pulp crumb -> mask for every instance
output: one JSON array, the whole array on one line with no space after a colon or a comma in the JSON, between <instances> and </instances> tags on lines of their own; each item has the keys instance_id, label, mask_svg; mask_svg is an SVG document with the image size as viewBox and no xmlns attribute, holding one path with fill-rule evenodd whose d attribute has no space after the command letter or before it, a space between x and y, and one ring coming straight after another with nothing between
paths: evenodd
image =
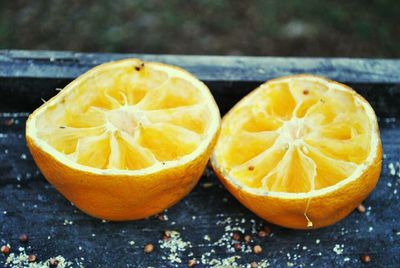
<instances>
[{"instance_id":1,"label":"pulp crumb","mask_svg":"<svg viewBox=\"0 0 400 268\"><path fill-rule=\"evenodd\" d=\"M71 225L74 223L72 222L74 221L65 219L63 223L63 225Z\"/></svg>"},{"instance_id":2,"label":"pulp crumb","mask_svg":"<svg viewBox=\"0 0 400 268\"><path fill-rule=\"evenodd\" d=\"M269 260L264 259L266 260L262 260L258 262L258 266L256 267L262 268L269 267L270 265L268 261Z\"/></svg>"},{"instance_id":3,"label":"pulp crumb","mask_svg":"<svg viewBox=\"0 0 400 268\"><path fill-rule=\"evenodd\" d=\"M205 188L209 188L213 186L213 183L209 182L206 182L202 184L202 187Z\"/></svg>"},{"instance_id":4,"label":"pulp crumb","mask_svg":"<svg viewBox=\"0 0 400 268\"><path fill-rule=\"evenodd\" d=\"M350 258L348 257L346 257L342 260L345 262L351 261L350 260Z\"/></svg>"},{"instance_id":5,"label":"pulp crumb","mask_svg":"<svg viewBox=\"0 0 400 268\"><path fill-rule=\"evenodd\" d=\"M392 162L388 164L389 172L389 173L391 176L395 176L400 177L400 161L395 161L397 162ZM396 170L397 168L397 172Z\"/></svg>"},{"instance_id":6,"label":"pulp crumb","mask_svg":"<svg viewBox=\"0 0 400 268\"><path fill-rule=\"evenodd\" d=\"M165 240L159 240L160 248L165 249L170 253L166 256L162 256L163 261L164 260L168 260L172 263L182 263L181 254L179 253L184 253L187 249L192 247L192 244L188 241L183 241L181 237L179 232L175 231L171 231L171 234L169 239Z\"/></svg>"},{"instance_id":7,"label":"pulp crumb","mask_svg":"<svg viewBox=\"0 0 400 268\"><path fill-rule=\"evenodd\" d=\"M239 266L237 262L235 261L241 258L240 256L233 256L221 259L208 259L204 256L207 254L203 254L201 258L201 263L208 266L216 268L231 267L237 267Z\"/></svg>"},{"instance_id":8,"label":"pulp crumb","mask_svg":"<svg viewBox=\"0 0 400 268\"><path fill-rule=\"evenodd\" d=\"M46 268L50 267L50 259L54 259L58 261L58 263L57 268L65 268L74 267L78 266L82 268L85 267L80 263L78 262L74 264L73 262L67 260L62 256L58 256L39 262L29 262L28 257L30 256L24 252L19 253L21 254L10 253L5 262L5 267L9 267L28 268Z\"/></svg>"},{"instance_id":9,"label":"pulp crumb","mask_svg":"<svg viewBox=\"0 0 400 268\"><path fill-rule=\"evenodd\" d=\"M396 173L396 171L393 163L389 163L388 167L389 169L390 175L394 176Z\"/></svg>"},{"instance_id":10,"label":"pulp crumb","mask_svg":"<svg viewBox=\"0 0 400 268\"><path fill-rule=\"evenodd\" d=\"M336 244L334 248L333 247L333 251L338 255L341 255L343 253L344 249L344 245L342 244L343 245Z\"/></svg>"},{"instance_id":11,"label":"pulp crumb","mask_svg":"<svg viewBox=\"0 0 400 268\"><path fill-rule=\"evenodd\" d=\"M368 229L368 232L372 232L373 231L373 227L371 225Z\"/></svg>"},{"instance_id":12,"label":"pulp crumb","mask_svg":"<svg viewBox=\"0 0 400 268\"><path fill-rule=\"evenodd\" d=\"M130 245L134 245L135 243L136 242L132 240L130 241L129 242Z\"/></svg>"},{"instance_id":13,"label":"pulp crumb","mask_svg":"<svg viewBox=\"0 0 400 268\"><path fill-rule=\"evenodd\" d=\"M171 237L166 240L159 240L158 242L164 254L161 258L169 261L172 267L181 267L185 257L193 257L193 252L188 250L193 247L190 241L186 241L182 240L180 233L176 231L171 231ZM245 223L247 219L239 218L232 219L230 217L217 221L216 225L225 225L223 235L217 240L208 244L200 244L197 246L209 246L218 247L225 250L226 252L235 253L235 249L232 245L232 236L233 232L248 233L240 224ZM199 259L199 263L200 263L207 267L250 267L250 264L238 264L237 260L241 257L236 255L221 259L215 256L216 252L213 248L208 252L203 253ZM251 233L256 234L259 227L254 219L250 219L251 227ZM241 245L241 252L253 253L250 245L248 245L243 242ZM267 267L271 266L266 258L258 263L258 267ZM207 233L203 238L203 239L211 242L211 238ZM219 214L218 217L223 217L223 214Z\"/></svg>"},{"instance_id":14,"label":"pulp crumb","mask_svg":"<svg viewBox=\"0 0 400 268\"><path fill-rule=\"evenodd\" d=\"M316 244L319 244L320 243L320 239L316 239Z\"/></svg>"}]
</instances>

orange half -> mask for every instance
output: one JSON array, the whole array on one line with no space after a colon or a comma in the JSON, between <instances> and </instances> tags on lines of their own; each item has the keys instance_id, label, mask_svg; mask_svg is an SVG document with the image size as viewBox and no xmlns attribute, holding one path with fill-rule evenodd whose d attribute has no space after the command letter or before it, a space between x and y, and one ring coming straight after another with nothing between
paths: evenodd
<instances>
[{"instance_id":1,"label":"orange half","mask_svg":"<svg viewBox=\"0 0 400 268\"><path fill-rule=\"evenodd\" d=\"M292 228L302 229L311 227L316 228L332 224L343 218L365 199L375 186L380 175L382 151L376 115L367 101L350 88L342 84L312 75L298 75L275 79L265 83L238 102L223 118L220 135L211 160L214 169L225 186L239 201L262 218L273 223Z\"/></svg>"},{"instance_id":2,"label":"orange half","mask_svg":"<svg viewBox=\"0 0 400 268\"><path fill-rule=\"evenodd\" d=\"M99 218L111 220L123 220L140 219L159 212L174 204L186 195L195 185L202 174L216 140L220 119L218 108L208 88L191 74L177 67L159 63L141 61L137 59L127 59L100 65L90 70L69 84L58 94L40 107L30 115L26 125L26 139L32 155L41 171L48 181L69 200L86 213Z\"/></svg>"}]
</instances>

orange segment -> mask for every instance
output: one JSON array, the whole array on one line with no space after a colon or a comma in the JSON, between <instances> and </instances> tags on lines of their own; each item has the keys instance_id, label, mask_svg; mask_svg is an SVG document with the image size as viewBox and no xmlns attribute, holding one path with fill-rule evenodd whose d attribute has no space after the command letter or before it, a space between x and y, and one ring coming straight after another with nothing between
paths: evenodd
<instances>
[{"instance_id":1,"label":"orange segment","mask_svg":"<svg viewBox=\"0 0 400 268\"><path fill-rule=\"evenodd\" d=\"M110 157L109 164L108 168L115 169L142 169L151 166L157 162L153 152L141 146L129 135L125 132L117 131L113 133L111 141L112 153Z\"/></svg>"},{"instance_id":2,"label":"orange segment","mask_svg":"<svg viewBox=\"0 0 400 268\"><path fill-rule=\"evenodd\" d=\"M146 111L145 114L149 121L153 123L170 123L175 125L180 126L200 134L204 133L207 119L209 115L209 111L202 105L195 105L191 106L187 106L167 109Z\"/></svg>"},{"instance_id":3,"label":"orange segment","mask_svg":"<svg viewBox=\"0 0 400 268\"><path fill-rule=\"evenodd\" d=\"M85 111L86 112L78 113L73 113L73 112L66 109L65 114L65 125L68 125L69 127L80 128L86 128L100 126L106 124L105 111L100 108L94 107L90 107L90 108Z\"/></svg>"},{"instance_id":4,"label":"orange segment","mask_svg":"<svg viewBox=\"0 0 400 268\"><path fill-rule=\"evenodd\" d=\"M267 131L253 132L244 131L233 137L231 140L227 141L228 147L227 145L226 150L224 153L226 156L225 160L229 166L235 166L246 162L265 151L265 150L273 145L278 136L276 132ZM246 143L242 143L243 140L246 140Z\"/></svg>"},{"instance_id":5,"label":"orange segment","mask_svg":"<svg viewBox=\"0 0 400 268\"><path fill-rule=\"evenodd\" d=\"M285 149L274 147L272 147L241 165L235 166L232 169L230 173L243 183L252 187L261 187L263 183L263 179L276 167L285 155L286 151Z\"/></svg>"},{"instance_id":6,"label":"orange segment","mask_svg":"<svg viewBox=\"0 0 400 268\"><path fill-rule=\"evenodd\" d=\"M314 189L315 184L314 180L316 171L316 164L309 158L297 147L291 147L276 167L273 172L269 173L265 180L263 184L268 190L278 192L305 192Z\"/></svg>"},{"instance_id":7,"label":"orange segment","mask_svg":"<svg viewBox=\"0 0 400 268\"><path fill-rule=\"evenodd\" d=\"M293 97L290 91L289 84L285 83L270 84L270 90L264 91L261 97L265 102L264 107L268 114L274 117L285 119L290 118L294 109L296 105L295 99Z\"/></svg>"},{"instance_id":8,"label":"orange segment","mask_svg":"<svg viewBox=\"0 0 400 268\"><path fill-rule=\"evenodd\" d=\"M49 129L43 128L40 134L41 139L46 139L48 143L56 149L65 154L70 154L75 152L77 143L78 143L79 139L84 138L90 136L95 136L100 135L105 132L104 127L79 128L69 127L63 125L58 126L60 127L53 127Z\"/></svg>"},{"instance_id":9,"label":"orange segment","mask_svg":"<svg viewBox=\"0 0 400 268\"><path fill-rule=\"evenodd\" d=\"M151 150L159 161L167 161L177 159L185 155L192 153L198 146L201 141L201 136L194 132L179 126L167 123L157 123L152 125L142 128L140 132L139 143L142 146Z\"/></svg>"},{"instance_id":10,"label":"orange segment","mask_svg":"<svg viewBox=\"0 0 400 268\"><path fill-rule=\"evenodd\" d=\"M355 163L343 161L335 159L323 154L321 151L310 146L307 146L308 150L307 152L307 156L312 159L316 166L315 183L315 189L321 189L330 186L334 185L342 180L347 178L356 170L357 166Z\"/></svg>"},{"instance_id":11,"label":"orange segment","mask_svg":"<svg viewBox=\"0 0 400 268\"><path fill-rule=\"evenodd\" d=\"M83 138L78 141L77 148L75 152L75 161L80 164L91 167L106 168L108 163L108 159L110 154L109 133L105 133L100 136L92 136Z\"/></svg>"},{"instance_id":12,"label":"orange segment","mask_svg":"<svg viewBox=\"0 0 400 268\"><path fill-rule=\"evenodd\" d=\"M37 109L28 119L26 133L27 142L35 161L46 178L66 197L85 212L97 217L113 220L126 220L143 218L161 211L177 202L192 189L202 174L216 139L220 122L219 111L211 94L205 85L190 74L179 68L158 63L145 63L136 59L129 59L104 64L94 68L67 85L60 93Z\"/></svg>"},{"instance_id":13,"label":"orange segment","mask_svg":"<svg viewBox=\"0 0 400 268\"><path fill-rule=\"evenodd\" d=\"M223 120L220 136L212 157L212 164L217 174L230 191L244 204L265 219L284 226L295 228L319 227L329 225L343 218L371 192L379 177L381 166L381 145L376 117L372 108L364 99L347 86L312 75L300 75L276 79L262 85L244 98L230 110Z\"/></svg>"},{"instance_id":14,"label":"orange segment","mask_svg":"<svg viewBox=\"0 0 400 268\"><path fill-rule=\"evenodd\" d=\"M195 104L201 100L200 95L196 88L189 82L181 78L174 78L169 79L164 83L158 87L149 91L145 97L137 104L140 109L147 110L166 109L170 108L174 108L182 106L190 106ZM175 90L180 87L183 90Z\"/></svg>"}]
</instances>

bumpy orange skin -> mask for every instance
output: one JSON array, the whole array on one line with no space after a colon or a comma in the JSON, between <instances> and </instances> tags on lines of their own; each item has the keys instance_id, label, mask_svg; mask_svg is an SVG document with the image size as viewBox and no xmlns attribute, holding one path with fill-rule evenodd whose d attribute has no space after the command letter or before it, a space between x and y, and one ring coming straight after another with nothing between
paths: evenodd
<instances>
[{"instance_id":1,"label":"bumpy orange skin","mask_svg":"<svg viewBox=\"0 0 400 268\"><path fill-rule=\"evenodd\" d=\"M198 157L191 162L175 168L165 169L158 172L144 176L112 175L100 175L86 172L81 170L73 169L65 165L51 155L44 151L39 149L33 140L28 136L26 137L28 146L35 161L45 178L64 196L81 210L90 215L97 218L115 221L120 221L141 219L158 213L178 202L192 190L202 175L214 145L216 141L217 133L212 140L207 149Z\"/></svg>"},{"instance_id":2,"label":"bumpy orange skin","mask_svg":"<svg viewBox=\"0 0 400 268\"><path fill-rule=\"evenodd\" d=\"M354 210L374 189L379 178L381 170L381 157L382 153L381 144L379 143L378 153L375 158L373 164L357 179L330 193L312 198L309 204L307 215L314 225L310 228L318 228L331 225L341 220ZM221 172L213 165L215 172L220 180L229 191L233 195L246 207L263 219L274 224L295 229L310 229L307 225L307 221L304 215L304 212L307 206L308 198L298 199L290 199L278 198L266 195L256 195L242 190L236 186L229 180L223 176Z\"/></svg>"}]
</instances>

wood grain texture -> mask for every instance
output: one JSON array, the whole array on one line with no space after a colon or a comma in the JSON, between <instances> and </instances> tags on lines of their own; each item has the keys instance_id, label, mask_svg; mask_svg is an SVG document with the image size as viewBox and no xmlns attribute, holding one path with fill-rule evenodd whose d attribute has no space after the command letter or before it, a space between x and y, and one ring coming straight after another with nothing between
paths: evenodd
<instances>
[{"instance_id":1,"label":"wood grain texture","mask_svg":"<svg viewBox=\"0 0 400 268\"><path fill-rule=\"evenodd\" d=\"M280 76L301 73L311 73L328 77L332 79L345 82L370 83L400 83L400 61L393 59L360 59L338 58L290 58L278 57L210 56L167 55L127 54L107 53L109 54L43 51L0 50L0 77L10 77L72 79L95 65L108 61L131 57L138 58L148 61L158 61L180 66L188 70L204 81L263 81Z\"/></svg>"},{"instance_id":2,"label":"wood grain texture","mask_svg":"<svg viewBox=\"0 0 400 268\"><path fill-rule=\"evenodd\" d=\"M398 103L400 96L399 82L385 78L367 82L361 77L349 77L355 89L369 100L379 116L384 155L382 175L376 189L364 203L367 213L354 212L345 219L334 226L312 231L294 231L265 223L235 200L220 184L211 170L207 169L196 188L186 198L166 212L169 220L161 221L153 217L145 220L119 223L105 222L90 217L79 211L58 193L40 174L27 149L24 136L25 121L29 112L41 104L40 97L47 98L57 93L53 88L65 86L72 78L46 78L42 76L16 79L17 73L7 75L1 69L0 89L0 244L10 243L12 252L18 252L18 247L23 246L27 253L35 253L41 261L56 255L62 255L77 267L78 261L86 267L186 267L188 259L222 259L232 256L241 256L236 262L243 267L253 261L267 260L271 267L367 267L397 267L400 262L400 178L399 156L400 152L400 107ZM222 80L207 81L223 113L260 82ZM173 263L162 258L169 255L169 250L160 248L163 230L178 230L183 240L193 245L184 252L178 252L183 263ZM250 245L260 244L264 251L258 255L246 252L230 252L229 245L233 244L229 228L237 228L254 237ZM261 239L255 234L264 224L271 227L272 235ZM58 64L71 75L75 68L69 60ZM145 254L142 247L147 243L152 243L156 246L153 253ZM366 266L359 261L362 254L371 255L371 265ZM22 233L29 234L28 244L21 244L17 237ZM2 54L0 65L9 60L13 63L20 61L7 59ZM340 80L345 82L345 69L335 70L343 75ZM26 59L22 62L37 62L37 59ZM5 258L0 254L0 264L4 264ZM196 267L210 267L206 263ZM181 58L170 58L177 63ZM214 68L209 68L207 72L214 72ZM22 56L22 52L11 52ZM219 239L227 243L216 243ZM101 58L109 55L95 55ZM389 164L393 164L395 174ZM242 246L243 250L248 250L247 246ZM204 239L208 234L210 241Z\"/></svg>"}]
</instances>

